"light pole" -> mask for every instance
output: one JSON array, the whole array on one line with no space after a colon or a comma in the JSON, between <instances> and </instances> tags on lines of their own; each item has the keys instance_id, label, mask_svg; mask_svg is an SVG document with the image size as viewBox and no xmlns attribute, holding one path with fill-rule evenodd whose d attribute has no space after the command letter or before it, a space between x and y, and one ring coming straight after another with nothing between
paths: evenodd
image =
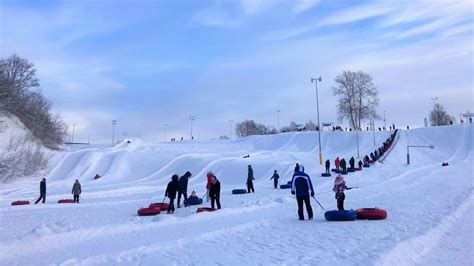
<instances>
[{"instance_id":1,"label":"light pole","mask_svg":"<svg viewBox=\"0 0 474 266\"><path fill-rule=\"evenodd\" d=\"M117 120L112 120L113 129L112 140L112 146L114 143L114 139L115 131L115 127L117 123Z\"/></svg>"},{"instance_id":2,"label":"light pole","mask_svg":"<svg viewBox=\"0 0 474 266\"><path fill-rule=\"evenodd\" d=\"M189 117L191 124L191 137L189 138L193 139L193 121L195 120L195 116L194 115L190 115Z\"/></svg>"},{"instance_id":3,"label":"light pole","mask_svg":"<svg viewBox=\"0 0 474 266\"><path fill-rule=\"evenodd\" d=\"M76 124L73 124L72 137L71 143L74 143L74 139L75 129Z\"/></svg>"},{"instance_id":4,"label":"light pole","mask_svg":"<svg viewBox=\"0 0 474 266\"><path fill-rule=\"evenodd\" d=\"M375 128L374 115L372 115L371 124L373 125L371 125L373 133L373 140L374 146L376 145L375 136Z\"/></svg>"},{"instance_id":5,"label":"light pole","mask_svg":"<svg viewBox=\"0 0 474 266\"><path fill-rule=\"evenodd\" d=\"M322 165L323 161L323 159L321 147L320 129L319 110L318 93L317 84L318 80L320 83L322 80L321 75L319 78L315 79L316 78L311 78L311 83L315 82L316 92L317 113L318 133L319 152L319 157L320 165Z\"/></svg>"},{"instance_id":6,"label":"light pole","mask_svg":"<svg viewBox=\"0 0 474 266\"><path fill-rule=\"evenodd\" d=\"M229 120L229 139L232 139L232 124L233 120Z\"/></svg>"},{"instance_id":7,"label":"light pole","mask_svg":"<svg viewBox=\"0 0 474 266\"><path fill-rule=\"evenodd\" d=\"M385 115L386 111L384 109L384 130L386 130L386 116Z\"/></svg>"},{"instance_id":8,"label":"light pole","mask_svg":"<svg viewBox=\"0 0 474 266\"><path fill-rule=\"evenodd\" d=\"M359 147L359 135L358 137L359 128L356 127L356 131L357 145L357 158L360 158Z\"/></svg>"},{"instance_id":9,"label":"light pole","mask_svg":"<svg viewBox=\"0 0 474 266\"><path fill-rule=\"evenodd\" d=\"M279 119L279 115L281 111L282 110L276 110L277 114L277 126L278 134L280 132Z\"/></svg>"},{"instance_id":10,"label":"light pole","mask_svg":"<svg viewBox=\"0 0 474 266\"><path fill-rule=\"evenodd\" d=\"M164 123L164 130L165 128L164 133L164 140L166 143L167 139L167 128L168 124L166 123Z\"/></svg>"},{"instance_id":11,"label":"light pole","mask_svg":"<svg viewBox=\"0 0 474 266\"><path fill-rule=\"evenodd\" d=\"M434 149L434 145L407 145L407 162L408 166L410 164L410 160L409 149L411 147L426 148Z\"/></svg>"}]
</instances>

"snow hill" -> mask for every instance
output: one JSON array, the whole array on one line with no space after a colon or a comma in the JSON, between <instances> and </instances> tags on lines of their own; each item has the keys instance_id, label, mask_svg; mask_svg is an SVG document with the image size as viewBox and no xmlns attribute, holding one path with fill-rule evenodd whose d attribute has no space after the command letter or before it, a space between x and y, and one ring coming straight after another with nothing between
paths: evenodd
<instances>
[{"instance_id":1,"label":"snow hill","mask_svg":"<svg viewBox=\"0 0 474 266\"><path fill-rule=\"evenodd\" d=\"M346 176L347 185L360 187L346 192L345 208L379 207L388 210L388 220L374 221L330 222L324 221L324 212L312 201L315 220L297 220L296 202L289 190L273 190L273 182L268 180L275 169L281 174L280 184L290 180L296 162L303 164L312 178L317 198L326 209L335 209L336 203L332 189L334 177L320 177L323 167L319 165L317 133L309 132L250 137L234 141L188 141L168 143L145 143L138 139L130 139L131 143L123 142L113 147L96 146L65 151L54 158L49 170L47 204L41 205L9 206L12 201L20 199L34 200L39 194L39 180L22 180L9 184L3 184L0 193L0 265L207 265L211 264L234 265L270 265L274 264L339 265L468 265L474 264L473 225L473 140L474 128L471 124L400 131L399 139L383 163L376 163L370 168ZM195 213L197 206L178 209L174 215L162 214L150 217L136 216L137 209L163 200L165 187L173 173L181 175L188 170L193 174L189 182L188 193L195 189L200 197L205 193L206 172L212 170L222 183L221 199L222 209L212 213ZM348 159L356 153L356 132L322 132L321 141L324 158L329 158L332 165L336 155ZM360 158L380 146L391 132L359 132ZM247 164L253 165L256 181L254 194L232 195L230 190L245 187ZM80 204L55 204L58 199L71 197L71 189L75 179L81 180L83 191ZM436 149L410 148L411 164L406 164L406 145L434 145ZM96 173L104 176L97 180L92 179ZM448 162L450 166L442 167L441 162ZM202 207L211 205L205 201ZM241 158L249 153L250 158Z\"/></svg>"}]
</instances>

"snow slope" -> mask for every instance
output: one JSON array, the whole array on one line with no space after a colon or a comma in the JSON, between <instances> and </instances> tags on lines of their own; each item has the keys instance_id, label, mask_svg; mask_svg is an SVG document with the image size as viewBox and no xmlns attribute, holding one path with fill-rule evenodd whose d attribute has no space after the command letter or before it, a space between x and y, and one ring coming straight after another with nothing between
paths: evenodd
<instances>
[{"instance_id":1,"label":"snow slope","mask_svg":"<svg viewBox=\"0 0 474 266\"><path fill-rule=\"evenodd\" d=\"M48 177L48 201L46 205L8 206L15 199L34 199L38 192L38 181L20 181L2 186L0 194L0 265L116 265L213 264L236 265L248 264L377 265L470 265L474 264L473 249L473 142L474 127L470 125L452 126L401 131L399 140L386 160L360 172L349 174L346 178L347 185L360 187L346 193L346 208L381 207L388 211L389 219L381 221L326 222L321 209L313 202L315 219L311 221L297 221L296 202L288 190L274 190L270 178L275 168L281 174L280 184L290 180L295 162L302 163L312 177L317 198L326 209L334 209L336 204L331 188L334 178L322 178L323 167L318 164L317 133L310 132L248 137L235 141L145 143L133 138L130 144L123 142L113 147L78 148L61 154L55 159ZM195 190L201 196L205 193L206 172L212 170L222 182L221 202L224 209L213 213L195 213L197 207L179 208L174 215L161 214L153 217L137 217L136 209L163 200L165 186L173 173L183 174L188 170L194 173L189 182L188 192ZM334 160L337 155L348 159L356 153L356 136L354 132L323 132L321 141L324 157ZM361 157L377 148L389 136L390 132L375 132L375 140L372 132L359 132ZM61 198L71 198L70 191L75 178L81 181L84 193L79 205L61 205L54 203ZM247 164L254 167L256 194L232 195L230 191L235 188L245 188ZM435 144L435 149L414 148L410 150L411 164L406 166L406 144L415 145ZM95 173L103 175L102 179L92 180ZM445 160L450 166L440 167ZM248 153L251 158L241 158Z\"/></svg>"}]
</instances>

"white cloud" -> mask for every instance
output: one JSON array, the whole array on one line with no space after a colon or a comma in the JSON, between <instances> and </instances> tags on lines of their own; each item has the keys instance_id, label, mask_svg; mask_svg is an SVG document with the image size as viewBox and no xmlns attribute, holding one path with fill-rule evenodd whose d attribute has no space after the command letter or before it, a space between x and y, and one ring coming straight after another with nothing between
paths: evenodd
<instances>
[{"instance_id":1,"label":"white cloud","mask_svg":"<svg viewBox=\"0 0 474 266\"><path fill-rule=\"evenodd\" d=\"M321 0L299 0L301 1L296 1L294 9L293 7L293 12L298 13L300 13L308 10L312 8L317 5L320 1Z\"/></svg>"},{"instance_id":2,"label":"white cloud","mask_svg":"<svg viewBox=\"0 0 474 266\"><path fill-rule=\"evenodd\" d=\"M220 27L224 27L231 28L238 27L241 23L240 19L232 16L227 12L223 9L216 7L206 8L195 13L192 19L192 21L198 24L205 26Z\"/></svg>"},{"instance_id":3,"label":"white cloud","mask_svg":"<svg viewBox=\"0 0 474 266\"><path fill-rule=\"evenodd\" d=\"M338 11L322 19L319 24L322 25L334 25L348 23L356 22L358 21L385 15L389 13L393 10L391 6L380 4L372 4L370 5L364 5L353 7L340 11Z\"/></svg>"}]
</instances>

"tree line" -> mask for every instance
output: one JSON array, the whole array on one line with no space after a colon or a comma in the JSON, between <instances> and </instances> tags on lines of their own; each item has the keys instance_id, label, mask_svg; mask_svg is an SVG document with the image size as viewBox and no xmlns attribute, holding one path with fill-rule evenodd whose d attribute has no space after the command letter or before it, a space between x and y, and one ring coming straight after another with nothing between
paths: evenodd
<instances>
[{"instance_id":1,"label":"tree line","mask_svg":"<svg viewBox=\"0 0 474 266\"><path fill-rule=\"evenodd\" d=\"M16 55L13 55L9 57L0 59L0 111L15 115L29 130L34 137L40 141L46 147L53 149L58 149L62 145L67 134L67 127L60 117L51 113L51 103L44 96L40 88L39 80L36 75L36 70L33 63Z\"/></svg>"}]
</instances>

